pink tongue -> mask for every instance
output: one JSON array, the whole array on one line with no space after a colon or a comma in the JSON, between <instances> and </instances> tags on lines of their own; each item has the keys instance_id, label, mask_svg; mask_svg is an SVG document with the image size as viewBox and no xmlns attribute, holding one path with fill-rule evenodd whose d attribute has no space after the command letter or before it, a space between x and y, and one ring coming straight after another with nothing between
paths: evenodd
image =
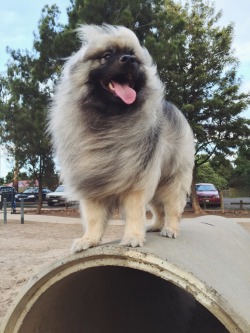
<instances>
[{"instance_id":1,"label":"pink tongue","mask_svg":"<svg viewBox=\"0 0 250 333\"><path fill-rule=\"evenodd\" d=\"M112 81L112 84L114 88L114 90L117 96L118 96L127 104L131 104L135 101L136 97L136 92L126 84L123 84L123 85L117 82Z\"/></svg>"}]
</instances>

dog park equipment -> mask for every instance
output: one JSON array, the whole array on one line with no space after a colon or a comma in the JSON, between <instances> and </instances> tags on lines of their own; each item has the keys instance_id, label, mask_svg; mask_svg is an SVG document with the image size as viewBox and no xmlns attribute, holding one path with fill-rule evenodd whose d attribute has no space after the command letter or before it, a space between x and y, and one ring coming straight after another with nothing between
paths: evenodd
<instances>
[{"instance_id":1,"label":"dog park equipment","mask_svg":"<svg viewBox=\"0 0 250 333\"><path fill-rule=\"evenodd\" d=\"M181 333L185 332L200 333L250 333L250 236L241 226L229 219L215 216L205 216L196 218L181 224L181 234L177 240L160 237L157 233L148 234L145 246L141 248L130 248L114 243L99 246L80 253L60 259L32 278L15 301L7 316L3 325L3 333L25 333L29 332L44 333L94 333L133 332Z\"/></svg>"}]
</instances>

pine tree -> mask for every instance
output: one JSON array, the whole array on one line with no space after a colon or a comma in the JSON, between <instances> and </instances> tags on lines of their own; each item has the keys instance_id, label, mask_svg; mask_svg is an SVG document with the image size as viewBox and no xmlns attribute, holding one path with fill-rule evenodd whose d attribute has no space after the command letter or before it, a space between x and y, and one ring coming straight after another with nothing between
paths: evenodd
<instances>
[{"instance_id":1,"label":"pine tree","mask_svg":"<svg viewBox=\"0 0 250 333\"><path fill-rule=\"evenodd\" d=\"M57 36L48 33L53 31L54 24L53 20L56 12L54 9L46 14L40 21L39 31L42 38L46 35L47 40L40 44L39 54L34 51L32 52L9 49L10 59L7 72L5 76L1 77L1 102L0 121L1 141L5 144L8 149L9 154L13 156L15 160L15 178L17 182L19 169L24 166L28 169L30 174L39 181L39 198L38 213L40 213L42 204L42 189L45 175L54 175L54 163L51 142L46 130L47 124L47 113L52 91L52 81L56 80L57 76L56 70L59 66L54 58L55 53L50 57L51 61L45 62L46 57L45 52L50 40ZM38 47L37 39L35 43Z\"/></svg>"},{"instance_id":2,"label":"pine tree","mask_svg":"<svg viewBox=\"0 0 250 333\"><path fill-rule=\"evenodd\" d=\"M250 94L241 92L242 81L237 74L238 61L234 55L232 48L233 28L231 24L221 27L219 23L222 13L215 13L214 5L202 0L192 0L191 5L188 1L184 8L174 4L170 1L165 1L165 12L160 13L161 25L159 29L154 29L150 36L146 38L146 44L154 55L158 65L160 75L166 86L166 98L173 102L182 110L189 122L194 132L196 147L196 156L194 174L194 183L196 178L197 169L216 155L228 156L234 154L236 148L241 146L242 142L250 135L250 121L243 117L242 112L250 105ZM195 211L201 212L197 200L195 200ZM195 198L195 188L192 184L193 197Z\"/></svg>"}]
</instances>

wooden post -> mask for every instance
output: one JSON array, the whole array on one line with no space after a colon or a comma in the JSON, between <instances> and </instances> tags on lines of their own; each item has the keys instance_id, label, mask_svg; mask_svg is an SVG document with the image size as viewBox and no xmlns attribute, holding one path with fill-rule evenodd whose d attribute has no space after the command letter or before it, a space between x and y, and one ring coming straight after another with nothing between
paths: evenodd
<instances>
[{"instance_id":1,"label":"wooden post","mask_svg":"<svg viewBox=\"0 0 250 333\"><path fill-rule=\"evenodd\" d=\"M4 224L7 224L7 200L5 197L3 200L4 217Z\"/></svg>"},{"instance_id":2,"label":"wooden post","mask_svg":"<svg viewBox=\"0 0 250 333\"><path fill-rule=\"evenodd\" d=\"M21 209L21 224L24 224L24 200L25 199L21 198L21 205L20 203Z\"/></svg>"},{"instance_id":3,"label":"wooden post","mask_svg":"<svg viewBox=\"0 0 250 333\"><path fill-rule=\"evenodd\" d=\"M240 200L240 210L243 210L243 202L244 201Z\"/></svg>"},{"instance_id":4,"label":"wooden post","mask_svg":"<svg viewBox=\"0 0 250 333\"><path fill-rule=\"evenodd\" d=\"M221 205L220 203L222 213L226 212L225 211L224 202L223 191L221 190L219 190L220 199Z\"/></svg>"}]
</instances>

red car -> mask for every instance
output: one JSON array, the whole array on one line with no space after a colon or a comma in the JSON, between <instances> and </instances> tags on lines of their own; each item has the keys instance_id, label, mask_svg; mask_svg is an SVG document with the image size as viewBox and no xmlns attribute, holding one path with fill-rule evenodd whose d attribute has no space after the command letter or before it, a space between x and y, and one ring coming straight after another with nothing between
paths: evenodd
<instances>
[{"instance_id":1,"label":"red car","mask_svg":"<svg viewBox=\"0 0 250 333\"><path fill-rule=\"evenodd\" d=\"M197 183L199 184L195 184L198 200L200 204L217 205L217 206L221 204L221 201L220 196L218 191L214 185L210 183Z\"/></svg>"}]
</instances>

